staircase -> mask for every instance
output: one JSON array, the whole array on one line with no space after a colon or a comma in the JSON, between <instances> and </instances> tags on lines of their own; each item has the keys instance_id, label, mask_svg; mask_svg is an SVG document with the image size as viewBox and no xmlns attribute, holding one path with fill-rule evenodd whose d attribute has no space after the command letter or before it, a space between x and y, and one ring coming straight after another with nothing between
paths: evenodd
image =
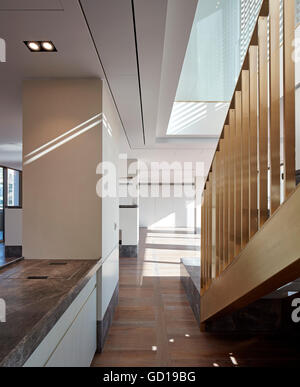
<instances>
[{"instance_id":1,"label":"staircase","mask_svg":"<svg viewBox=\"0 0 300 387\"><path fill-rule=\"evenodd\" d=\"M300 187L296 188L295 151L295 64L293 60L293 44L295 36L295 0L283 0L282 22L280 18L281 0L263 0L254 30L234 92L215 155L213 159L202 196L201 243L201 282L200 321L205 324L216 318L238 310L300 277ZM283 110L281 106L281 70L283 74ZM281 122L283 122L283 157L281 153ZM283 28L283 39L281 47L280 29L281 21Z\"/></svg>"}]
</instances>

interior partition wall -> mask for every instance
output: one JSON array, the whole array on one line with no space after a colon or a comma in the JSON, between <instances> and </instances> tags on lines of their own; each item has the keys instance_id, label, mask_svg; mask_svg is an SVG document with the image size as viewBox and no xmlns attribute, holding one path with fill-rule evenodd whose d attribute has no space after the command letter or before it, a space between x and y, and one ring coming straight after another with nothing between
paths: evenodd
<instances>
[{"instance_id":1,"label":"interior partition wall","mask_svg":"<svg viewBox=\"0 0 300 387\"><path fill-rule=\"evenodd\" d=\"M117 168L119 149L119 134L122 129L121 123L108 87L101 79L94 78L69 79L26 80L23 85L23 247L23 259L101 260L97 275L97 341L98 351L102 350L112 319L113 311L118 299L119 267L119 198L117 194L118 173ZM115 188L115 192L106 192L106 179L101 178L107 175L106 168L110 168L110 181Z\"/></svg>"}]
</instances>

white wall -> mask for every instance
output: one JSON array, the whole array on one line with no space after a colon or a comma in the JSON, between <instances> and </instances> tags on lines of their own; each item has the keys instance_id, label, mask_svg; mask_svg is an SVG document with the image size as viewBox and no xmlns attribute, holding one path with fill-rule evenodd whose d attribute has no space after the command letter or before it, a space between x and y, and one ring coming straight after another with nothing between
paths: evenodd
<instances>
[{"instance_id":1,"label":"white wall","mask_svg":"<svg viewBox=\"0 0 300 387\"><path fill-rule=\"evenodd\" d=\"M102 149L102 162L109 162L116 167L116 175L113 182L117 188L118 187L119 147L119 141L121 126L118 115L106 85L104 83L103 88L103 113L107 120L107 127L103 126ZM112 251L119 242L119 202L118 193L116 189L116 197L106 197L102 198L102 258L105 259Z\"/></svg>"},{"instance_id":2,"label":"white wall","mask_svg":"<svg viewBox=\"0 0 300 387\"><path fill-rule=\"evenodd\" d=\"M164 186L164 189L170 189L171 197L165 198L162 193L162 186L156 185L152 185L152 188L158 192L158 197L140 197L140 227L155 228L162 228L185 227L194 228L195 224L195 202L194 198L183 197L179 198L174 198L174 186ZM141 186L141 193L143 190L143 186Z\"/></svg>"},{"instance_id":3,"label":"white wall","mask_svg":"<svg viewBox=\"0 0 300 387\"><path fill-rule=\"evenodd\" d=\"M22 209L6 208L5 211L5 245L8 246L22 246L22 219L23 211Z\"/></svg>"},{"instance_id":4,"label":"white wall","mask_svg":"<svg viewBox=\"0 0 300 387\"><path fill-rule=\"evenodd\" d=\"M104 316L108 306L119 280L119 200L118 196L119 140L121 125L119 118L107 86L103 81L103 92L102 96L103 106L103 112L108 124L103 126L102 161L112 163L116 169L116 176L113 178L116 189L116 197L102 197L102 254L101 256L104 262L98 273L98 303L97 316L98 320L102 320Z\"/></svg>"},{"instance_id":5,"label":"white wall","mask_svg":"<svg viewBox=\"0 0 300 387\"><path fill-rule=\"evenodd\" d=\"M118 247L119 239L119 203L117 187L118 177L119 134L121 126L118 115L107 87L100 79L71 79L69 80L27 81L25 85L23 103L24 113L24 158L25 164L23 169L24 238L24 257L30 258L97 259L103 258L103 264L97 275L98 285L98 319L102 320L119 279ZM115 197L99 197L96 190L101 176L97 174L97 167L104 162L108 162L115 167L116 173L113 179L116 188ZM60 142L62 135L65 140L66 133L82 123L86 131L59 146L30 163L26 163L32 156L25 157L38 148L56 139L50 146ZM94 119L87 124L86 121L102 113L96 120L96 125L88 129L94 123ZM49 143L43 150L49 149Z\"/></svg>"},{"instance_id":6,"label":"white wall","mask_svg":"<svg viewBox=\"0 0 300 387\"><path fill-rule=\"evenodd\" d=\"M96 167L102 159L102 128L99 118L93 120L94 126L88 120L102 113L102 81L98 79L61 79L57 80L39 80L25 81L23 91L23 152L24 158L23 175L23 253L25 258L44 259L101 259L101 199L96 194L96 184L97 180Z\"/></svg>"}]
</instances>

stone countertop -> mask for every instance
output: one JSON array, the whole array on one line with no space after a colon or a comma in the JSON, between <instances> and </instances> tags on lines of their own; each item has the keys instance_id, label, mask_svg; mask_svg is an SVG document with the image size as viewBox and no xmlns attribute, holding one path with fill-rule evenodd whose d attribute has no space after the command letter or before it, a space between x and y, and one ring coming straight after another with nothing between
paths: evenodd
<instances>
[{"instance_id":1,"label":"stone countertop","mask_svg":"<svg viewBox=\"0 0 300 387\"><path fill-rule=\"evenodd\" d=\"M6 323L0 322L0 367L17 367L22 366L46 336L101 265L101 260L30 260L26 259L0 270L0 297L6 302ZM37 279L31 277L43 277Z\"/></svg>"}]
</instances>

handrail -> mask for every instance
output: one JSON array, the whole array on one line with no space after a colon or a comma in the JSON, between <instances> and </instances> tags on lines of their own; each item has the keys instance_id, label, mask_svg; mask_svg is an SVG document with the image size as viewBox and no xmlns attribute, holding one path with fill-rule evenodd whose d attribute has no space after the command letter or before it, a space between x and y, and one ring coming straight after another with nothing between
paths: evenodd
<instances>
[{"instance_id":1,"label":"handrail","mask_svg":"<svg viewBox=\"0 0 300 387\"><path fill-rule=\"evenodd\" d=\"M281 164L280 166L280 119L282 114L280 108L280 0L263 0L256 23L232 97L223 128L204 188L202 200L201 225L201 289L202 293L208 289L214 279L220 275L244 248L250 240L280 205ZM295 190L295 68L292 57L294 36L295 4L294 0L283 0L283 84L284 106L283 110L284 132L284 200ZM268 28L270 53L268 58ZM270 206L268 202L268 189L270 189Z\"/></svg>"}]
</instances>

